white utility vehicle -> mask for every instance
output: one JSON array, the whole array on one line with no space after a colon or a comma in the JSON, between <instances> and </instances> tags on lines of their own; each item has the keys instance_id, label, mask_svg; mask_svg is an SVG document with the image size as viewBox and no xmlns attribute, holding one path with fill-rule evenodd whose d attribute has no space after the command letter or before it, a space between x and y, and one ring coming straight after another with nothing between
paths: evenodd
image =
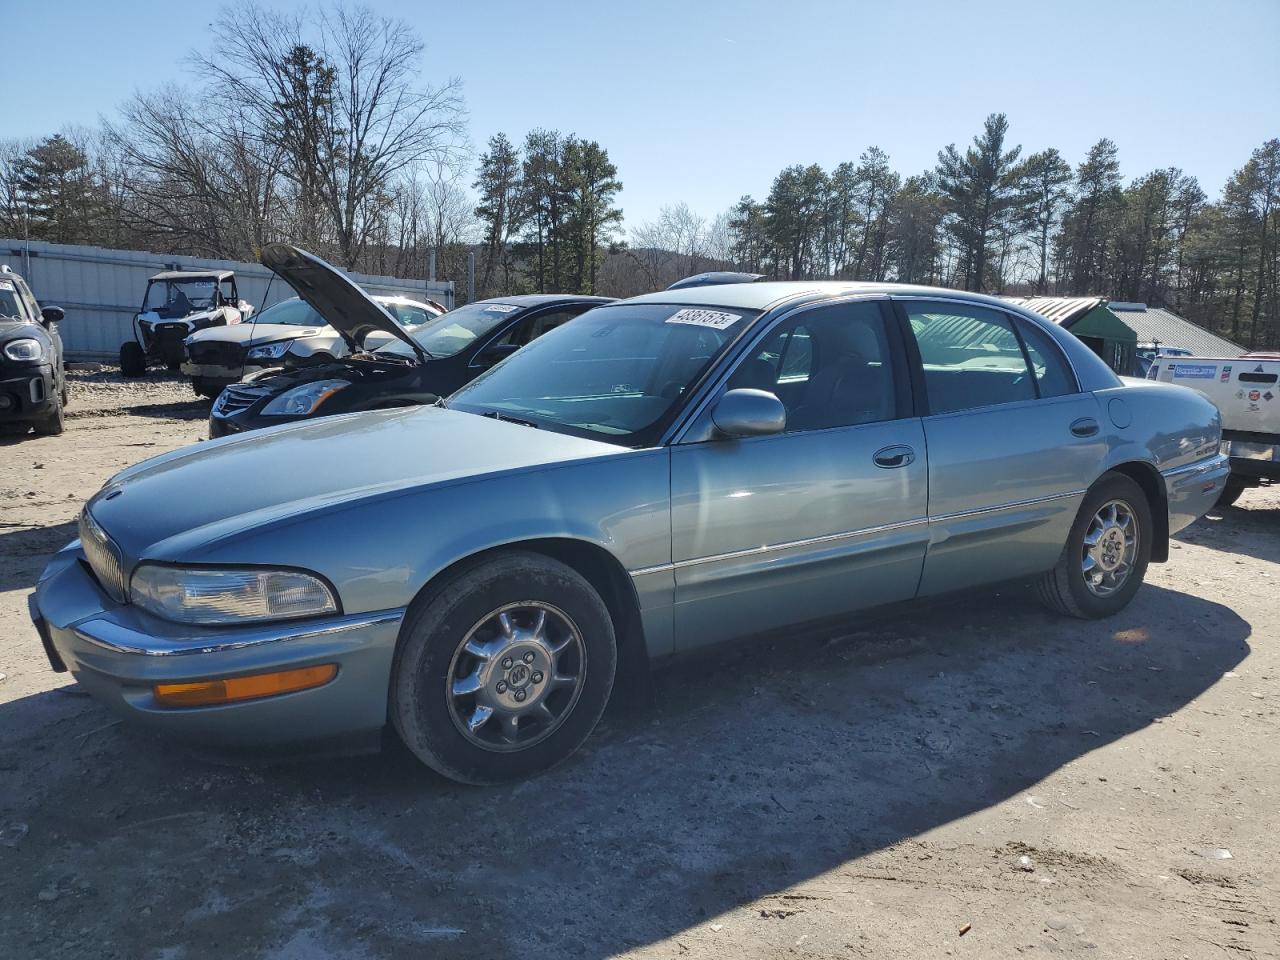
<instances>
[{"instance_id":1,"label":"white utility vehicle","mask_svg":"<svg viewBox=\"0 0 1280 960\"><path fill-rule=\"evenodd\" d=\"M1232 504L1246 488L1268 484L1280 478L1280 355L1256 353L1232 358L1206 358L1190 356L1162 356L1155 359L1147 374L1148 379L1177 384L1195 389L1216 405L1222 416L1222 448L1230 456L1231 474L1218 501L1223 507Z\"/></svg>"}]
</instances>

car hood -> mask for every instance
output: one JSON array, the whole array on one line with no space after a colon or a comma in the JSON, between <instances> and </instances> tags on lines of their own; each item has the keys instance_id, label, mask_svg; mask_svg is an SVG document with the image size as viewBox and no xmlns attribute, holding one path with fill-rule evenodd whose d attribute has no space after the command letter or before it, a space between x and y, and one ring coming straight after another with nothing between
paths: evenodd
<instances>
[{"instance_id":1,"label":"car hood","mask_svg":"<svg viewBox=\"0 0 1280 960\"><path fill-rule=\"evenodd\" d=\"M244 346L253 346L320 335L329 335L336 332L332 326L307 327L283 324L255 324L250 321L228 326L213 327L198 331L191 335L188 342L195 343L217 342L232 343Z\"/></svg>"},{"instance_id":2,"label":"car hood","mask_svg":"<svg viewBox=\"0 0 1280 960\"><path fill-rule=\"evenodd\" d=\"M259 533L292 523L316 510L335 509L376 498L390 498L428 486L471 480L486 475L538 468L571 461L625 453L627 448L437 407L412 407L323 418L192 445L142 462L116 475L88 504L93 515L121 549L127 567L142 559L196 561L215 545L247 532Z\"/></svg>"},{"instance_id":3,"label":"car hood","mask_svg":"<svg viewBox=\"0 0 1280 960\"><path fill-rule=\"evenodd\" d=\"M261 262L292 286L297 293L341 334L352 353L359 352L364 336L374 330L386 332L408 344L418 356L424 358L421 349L387 311L340 271L308 252L287 244L273 243L263 247Z\"/></svg>"}]
</instances>

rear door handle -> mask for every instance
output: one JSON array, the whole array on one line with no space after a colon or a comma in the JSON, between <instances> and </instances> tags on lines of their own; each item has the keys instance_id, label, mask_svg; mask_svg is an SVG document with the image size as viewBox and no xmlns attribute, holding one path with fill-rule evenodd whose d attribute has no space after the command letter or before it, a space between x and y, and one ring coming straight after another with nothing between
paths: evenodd
<instances>
[{"instance_id":1,"label":"rear door handle","mask_svg":"<svg viewBox=\"0 0 1280 960\"><path fill-rule=\"evenodd\" d=\"M878 467L889 469L901 467L911 464L914 460L914 451L910 446L902 445L895 445L883 448L873 455L873 461Z\"/></svg>"},{"instance_id":2,"label":"rear door handle","mask_svg":"<svg viewBox=\"0 0 1280 960\"><path fill-rule=\"evenodd\" d=\"M1099 426L1097 421L1090 417L1075 420L1070 426L1070 430L1073 435L1080 438L1095 436L1099 431Z\"/></svg>"}]
</instances>

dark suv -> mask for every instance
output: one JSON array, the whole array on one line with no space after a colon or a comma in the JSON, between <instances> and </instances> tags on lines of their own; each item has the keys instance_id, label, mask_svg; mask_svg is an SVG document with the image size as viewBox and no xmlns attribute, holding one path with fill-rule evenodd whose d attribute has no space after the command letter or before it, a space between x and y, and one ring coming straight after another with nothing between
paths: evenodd
<instances>
[{"instance_id":1,"label":"dark suv","mask_svg":"<svg viewBox=\"0 0 1280 960\"><path fill-rule=\"evenodd\" d=\"M24 279L6 266L0 266L0 424L29 424L40 434L60 434L63 430L63 410L67 400L63 359L63 349L56 325L65 317L61 307L51 306L41 309Z\"/></svg>"}]
</instances>

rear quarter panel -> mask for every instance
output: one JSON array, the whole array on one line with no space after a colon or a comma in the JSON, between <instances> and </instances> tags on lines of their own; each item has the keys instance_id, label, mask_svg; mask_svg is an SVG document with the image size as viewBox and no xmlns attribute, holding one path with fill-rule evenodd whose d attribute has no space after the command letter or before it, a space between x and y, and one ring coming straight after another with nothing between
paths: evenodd
<instances>
[{"instance_id":1,"label":"rear quarter panel","mask_svg":"<svg viewBox=\"0 0 1280 960\"><path fill-rule=\"evenodd\" d=\"M1221 436L1221 417L1216 407L1202 395L1185 388L1148 381L1132 380L1117 388L1097 391L1096 395L1109 426L1110 446L1103 468L1108 469L1120 463L1137 460L1148 462L1162 472L1189 465L1218 454Z\"/></svg>"}]
</instances>

